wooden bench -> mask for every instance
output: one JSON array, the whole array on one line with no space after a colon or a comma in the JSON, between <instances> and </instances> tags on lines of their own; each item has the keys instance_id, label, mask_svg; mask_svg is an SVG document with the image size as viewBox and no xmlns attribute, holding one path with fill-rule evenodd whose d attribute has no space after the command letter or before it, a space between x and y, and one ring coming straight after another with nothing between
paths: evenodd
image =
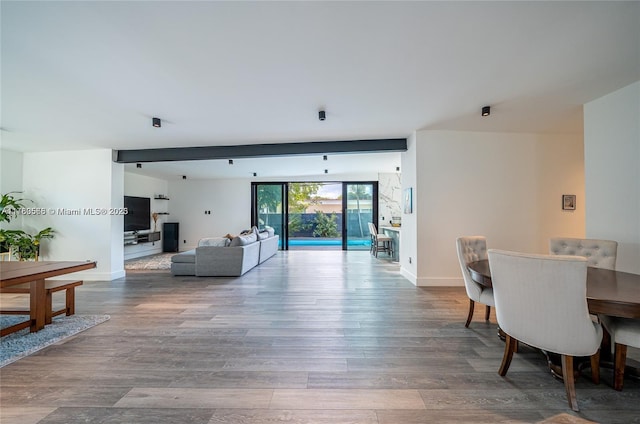
<instances>
[{"instance_id":1,"label":"wooden bench","mask_svg":"<svg viewBox=\"0 0 640 424\"><path fill-rule=\"evenodd\" d=\"M46 295L45 324L50 324L55 316L63 314L69 316L75 314L75 287L79 286L83 284L83 280L45 280L45 291ZM1 293L7 293L30 294L30 283L21 284L7 287L1 289ZM66 300L64 308L53 312L53 301L52 297L53 293L65 290L66 294ZM10 314L19 315L28 314L30 310L0 310L0 314Z\"/></svg>"}]
</instances>

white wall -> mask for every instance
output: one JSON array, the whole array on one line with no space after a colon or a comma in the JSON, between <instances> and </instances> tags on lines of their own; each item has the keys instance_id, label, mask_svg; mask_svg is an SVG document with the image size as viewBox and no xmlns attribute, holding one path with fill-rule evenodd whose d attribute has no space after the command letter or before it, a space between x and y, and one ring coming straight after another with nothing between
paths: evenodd
<instances>
[{"instance_id":1,"label":"white wall","mask_svg":"<svg viewBox=\"0 0 640 424\"><path fill-rule=\"evenodd\" d=\"M172 197L169 202L170 222L179 222L179 241L180 251L188 250L196 247L198 240L204 237L215 237L222 236L228 233L237 234L243 230L251 227L251 179L199 180L187 180L169 181L169 191ZM211 214L205 214L204 211L211 211Z\"/></svg>"},{"instance_id":2,"label":"white wall","mask_svg":"<svg viewBox=\"0 0 640 424\"><path fill-rule=\"evenodd\" d=\"M22 170L23 164L23 153L6 150L0 150L0 194L6 194L12 192L21 192L23 188ZM2 228L7 229L20 229L22 226L22 216L19 215L9 223L2 223ZM17 193L13 195L17 198L23 198L21 194Z\"/></svg>"},{"instance_id":3,"label":"white wall","mask_svg":"<svg viewBox=\"0 0 640 424\"><path fill-rule=\"evenodd\" d=\"M400 235L400 250L399 261L401 268L401 273L414 284L418 285L418 244L419 222L427 218L427 216L422 216L426 211L420 202L421 198L417 188L417 149L417 134L415 131L411 136L407 138L407 151L401 153L402 189L413 188L413 214L402 214L402 225Z\"/></svg>"},{"instance_id":4,"label":"white wall","mask_svg":"<svg viewBox=\"0 0 640 424\"><path fill-rule=\"evenodd\" d=\"M124 175L124 194L130 196L147 197L151 199L150 204L151 212L169 212L171 200L154 199L160 195L165 195L170 199L168 188L168 181L161 179L125 172ZM124 246L124 259L128 259L160 253L162 252L162 237L160 241L155 242ZM173 222L170 215L164 215L160 214L157 221L156 231L162 231L162 222ZM154 231L154 224L150 215L149 219L151 231Z\"/></svg>"},{"instance_id":5,"label":"white wall","mask_svg":"<svg viewBox=\"0 0 640 424\"><path fill-rule=\"evenodd\" d=\"M105 209L122 206L123 191L122 184L123 165L112 163L112 150L101 149L95 150L30 153L24 153L23 172L23 185L25 197L35 200L35 204L48 210L47 215L24 220L26 230L37 231L50 225L55 231L55 238L43 243L42 253L43 259L54 260L94 260L98 262L96 269L84 271L75 275L86 280L110 280L124 276L123 261L121 256L123 240L123 217L114 215L91 215L84 212L84 208ZM78 215L61 214L62 209L80 211Z\"/></svg>"},{"instance_id":6,"label":"white wall","mask_svg":"<svg viewBox=\"0 0 640 424\"><path fill-rule=\"evenodd\" d=\"M586 104L584 108L584 132L586 180L586 235L590 238L609 239L619 241L616 269L640 274L640 81L624 88Z\"/></svg>"},{"instance_id":7,"label":"white wall","mask_svg":"<svg viewBox=\"0 0 640 424\"><path fill-rule=\"evenodd\" d=\"M538 220L538 244L540 253L548 253L548 241L550 237L568 237L583 238L585 234L585 218L586 214L585 201L584 147L582 135L565 135L536 135L537 144ZM576 194L576 210L562 210L562 194Z\"/></svg>"},{"instance_id":8,"label":"white wall","mask_svg":"<svg viewBox=\"0 0 640 424\"><path fill-rule=\"evenodd\" d=\"M16 191L22 191L22 180L23 168L22 170L23 157L23 153L7 150L0 150L0 193L7 194L5 193Z\"/></svg>"},{"instance_id":9,"label":"white wall","mask_svg":"<svg viewBox=\"0 0 640 424\"><path fill-rule=\"evenodd\" d=\"M482 235L487 236L489 247L529 252L547 253L548 249L548 238L555 235L583 236L584 232L584 208L580 206L584 197L584 183L580 175L583 160L580 136L543 136L532 134L483 133L446 131L418 131L416 135L416 186L413 191L417 215L416 235L417 241L417 271L415 284L420 285L461 285L462 281L455 248L455 239L462 235ZM561 211L561 193L577 195L579 208L573 212ZM403 241L408 230L403 216ZM403 186L407 164L403 163Z\"/></svg>"},{"instance_id":10,"label":"white wall","mask_svg":"<svg viewBox=\"0 0 640 424\"><path fill-rule=\"evenodd\" d=\"M378 181L378 173L353 173L351 174L332 174L308 176L296 177L264 178L257 177L250 180L252 182L338 182L361 181Z\"/></svg>"}]
</instances>

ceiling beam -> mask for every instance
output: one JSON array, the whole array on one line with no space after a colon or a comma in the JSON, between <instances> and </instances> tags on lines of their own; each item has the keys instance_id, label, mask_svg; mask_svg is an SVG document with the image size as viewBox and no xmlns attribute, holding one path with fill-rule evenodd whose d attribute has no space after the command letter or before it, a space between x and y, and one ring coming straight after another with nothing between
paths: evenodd
<instances>
[{"instance_id":1,"label":"ceiling beam","mask_svg":"<svg viewBox=\"0 0 640 424\"><path fill-rule=\"evenodd\" d=\"M345 141L310 142L217 146L144 149L126 150L115 150L114 155L114 161L120 163L131 163L154 162L202 160L221 159L248 158L320 154L343 153L402 152L407 150L407 142L406 138L357 140Z\"/></svg>"}]
</instances>

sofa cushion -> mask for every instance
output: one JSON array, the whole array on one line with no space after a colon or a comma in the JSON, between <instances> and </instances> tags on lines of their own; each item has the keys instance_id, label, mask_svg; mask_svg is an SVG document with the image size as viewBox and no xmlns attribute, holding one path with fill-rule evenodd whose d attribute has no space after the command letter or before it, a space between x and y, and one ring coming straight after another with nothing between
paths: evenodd
<instances>
[{"instance_id":1,"label":"sofa cushion","mask_svg":"<svg viewBox=\"0 0 640 424\"><path fill-rule=\"evenodd\" d=\"M171 262L176 263L195 263L196 260L195 249L194 250L186 251L172 256L171 258Z\"/></svg>"},{"instance_id":2,"label":"sofa cushion","mask_svg":"<svg viewBox=\"0 0 640 424\"><path fill-rule=\"evenodd\" d=\"M218 237L214 238L203 238L199 240L198 245L199 246L215 246L224 247L229 246L229 245L231 241L229 238L225 237Z\"/></svg>"},{"instance_id":3,"label":"sofa cushion","mask_svg":"<svg viewBox=\"0 0 640 424\"><path fill-rule=\"evenodd\" d=\"M251 234L245 236L239 235L241 236L234 237L229 245L230 247L237 246L244 246L257 242L257 236L256 234L252 232Z\"/></svg>"},{"instance_id":4,"label":"sofa cushion","mask_svg":"<svg viewBox=\"0 0 640 424\"><path fill-rule=\"evenodd\" d=\"M258 232L258 240L264 240L270 237L267 231L265 230Z\"/></svg>"}]
</instances>

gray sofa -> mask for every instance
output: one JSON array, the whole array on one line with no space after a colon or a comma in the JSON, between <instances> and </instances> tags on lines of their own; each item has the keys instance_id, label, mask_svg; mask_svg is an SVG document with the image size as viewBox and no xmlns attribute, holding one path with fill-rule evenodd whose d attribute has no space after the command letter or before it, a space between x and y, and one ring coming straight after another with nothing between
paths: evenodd
<instances>
[{"instance_id":1,"label":"gray sofa","mask_svg":"<svg viewBox=\"0 0 640 424\"><path fill-rule=\"evenodd\" d=\"M201 239L196 249L180 253L172 256L171 271L172 275L219 276L240 276L272 257L277 252L279 244L279 236L274 234L272 230L259 232L257 228L250 234L238 236L231 239L225 237Z\"/></svg>"}]
</instances>

